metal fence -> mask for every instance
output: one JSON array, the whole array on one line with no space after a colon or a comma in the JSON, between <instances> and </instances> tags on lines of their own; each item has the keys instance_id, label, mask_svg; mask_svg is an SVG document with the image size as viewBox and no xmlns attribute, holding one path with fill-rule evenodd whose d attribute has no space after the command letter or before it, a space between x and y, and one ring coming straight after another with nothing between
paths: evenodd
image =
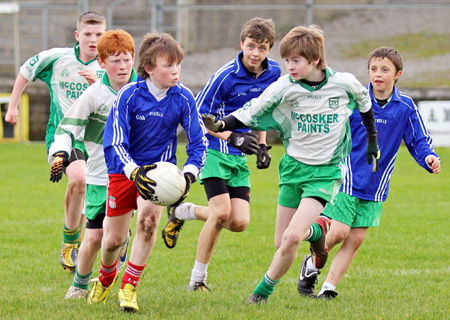
<instances>
[{"instance_id":1,"label":"metal fence","mask_svg":"<svg viewBox=\"0 0 450 320\"><path fill-rule=\"evenodd\" d=\"M17 72L17 66L39 51L53 47L73 46L76 20L80 13L92 9L106 16L108 29L121 28L128 31L135 39L138 48L143 35L153 29L171 33L181 44L185 52L181 81L196 92L222 64L234 58L239 51L239 37L242 26L248 20L256 16L273 19L276 25L278 41L293 27L299 25L317 24L325 31L327 63L336 70L353 72L362 83L367 83L366 57L376 44L391 45L397 37L413 37L424 33L434 38L438 36L448 39L450 35L450 0L439 1L391 0L301 0L297 1L279 0L122 0L108 1L68 0L62 1L50 0L45 2L19 1L20 9L18 14L19 30L14 29L14 14L0 14L0 92L10 92ZM419 78L434 72L448 72L450 57L450 43L447 39L442 46L442 53L427 58L411 55L406 57L403 79ZM27 89L30 96L31 112L36 109L33 95L43 95L47 94L42 84L34 84ZM356 56L349 53L355 43L367 48L365 54ZM269 56L283 64L278 52L277 42ZM44 105L36 110L43 119L48 106ZM13 33L18 32L20 46L15 48ZM410 47L418 45L412 41ZM15 58L15 51L21 55Z\"/></svg>"}]
</instances>

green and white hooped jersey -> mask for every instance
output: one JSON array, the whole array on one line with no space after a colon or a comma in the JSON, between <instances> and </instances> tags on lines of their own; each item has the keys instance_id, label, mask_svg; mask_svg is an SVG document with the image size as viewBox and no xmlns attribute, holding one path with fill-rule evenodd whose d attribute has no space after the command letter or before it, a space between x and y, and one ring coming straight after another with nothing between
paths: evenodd
<instances>
[{"instance_id":1,"label":"green and white hooped jersey","mask_svg":"<svg viewBox=\"0 0 450 320\"><path fill-rule=\"evenodd\" d=\"M351 74L338 72L327 67L326 72L326 79L318 86L313 88L299 81L295 83L289 75L282 76L271 85L257 98L253 99L231 114L247 126L253 129L266 131L272 129L279 131L288 155L303 163L311 165L338 164L351 152L351 133L348 119L355 108L364 113L371 109L371 102L368 90Z\"/></svg>"},{"instance_id":2,"label":"green and white hooped jersey","mask_svg":"<svg viewBox=\"0 0 450 320\"><path fill-rule=\"evenodd\" d=\"M86 184L106 186L108 179L103 147L103 136L105 124L113 104L113 102L117 95L117 91L111 87L106 72L102 79L98 80L88 88L72 106L61 121L55 133L55 140L49 150L49 164L53 163L54 158L52 155L57 152L64 151L70 154L72 147L80 134L85 128L84 139L84 143L89 157L86 166ZM137 76L133 68L133 72L130 81L134 81Z\"/></svg>"},{"instance_id":3,"label":"green and white hooped jersey","mask_svg":"<svg viewBox=\"0 0 450 320\"><path fill-rule=\"evenodd\" d=\"M20 69L21 74L29 81L34 81L39 78L47 84L50 92L51 101L50 106L50 116L47 128L46 144L47 142L47 149L52 142L54 133L60 121L75 101L89 86L87 80L77 72L81 70L90 70L96 73L100 79L104 72L100 67L96 59L83 63L78 57L78 42L73 48L54 48L49 50L43 51L27 60Z\"/></svg>"}]
</instances>

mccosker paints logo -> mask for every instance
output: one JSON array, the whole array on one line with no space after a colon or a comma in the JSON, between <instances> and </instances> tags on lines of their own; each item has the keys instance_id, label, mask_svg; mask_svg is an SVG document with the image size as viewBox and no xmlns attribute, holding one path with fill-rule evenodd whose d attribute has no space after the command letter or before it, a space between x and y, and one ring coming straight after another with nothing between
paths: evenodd
<instances>
[{"instance_id":1,"label":"mccosker paints logo","mask_svg":"<svg viewBox=\"0 0 450 320\"><path fill-rule=\"evenodd\" d=\"M330 130L330 124L338 122L338 114L331 114L327 115L323 114L300 114L291 110L291 120L298 121L297 130L301 132L308 133L328 133Z\"/></svg>"}]
</instances>

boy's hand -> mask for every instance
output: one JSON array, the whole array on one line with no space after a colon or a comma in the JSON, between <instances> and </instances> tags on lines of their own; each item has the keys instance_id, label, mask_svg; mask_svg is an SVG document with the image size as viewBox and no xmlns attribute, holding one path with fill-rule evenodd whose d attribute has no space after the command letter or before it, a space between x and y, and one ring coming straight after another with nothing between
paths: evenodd
<instances>
[{"instance_id":1,"label":"boy's hand","mask_svg":"<svg viewBox=\"0 0 450 320\"><path fill-rule=\"evenodd\" d=\"M63 151L59 152L58 152L53 155L55 157L51 168L51 172L50 181L54 182L58 182L61 180L63 173L63 169L69 165L70 161L67 153Z\"/></svg>"},{"instance_id":2,"label":"boy's hand","mask_svg":"<svg viewBox=\"0 0 450 320\"><path fill-rule=\"evenodd\" d=\"M433 155L431 155L426 158L426 161L429 167L433 172L434 174L438 174L441 170L440 159Z\"/></svg>"},{"instance_id":3,"label":"boy's hand","mask_svg":"<svg viewBox=\"0 0 450 320\"><path fill-rule=\"evenodd\" d=\"M6 113L5 117L5 121L13 125L17 125L18 123L18 115L19 113L17 108L8 107L7 113Z\"/></svg>"},{"instance_id":4,"label":"boy's hand","mask_svg":"<svg viewBox=\"0 0 450 320\"><path fill-rule=\"evenodd\" d=\"M86 70L80 70L78 73L86 79L89 85L90 85L98 80L98 77L96 73L92 71L88 70L84 69Z\"/></svg>"},{"instance_id":5,"label":"boy's hand","mask_svg":"<svg viewBox=\"0 0 450 320\"><path fill-rule=\"evenodd\" d=\"M273 147L269 146L266 146L265 144L259 144L259 148L257 154L257 168L260 169L264 169L269 168L271 160L271 157L268 151L269 150Z\"/></svg>"},{"instance_id":6,"label":"boy's hand","mask_svg":"<svg viewBox=\"0 0 450 320\"><path fill-rule=\"evenodd\" d=\"M151 170L156 168L155 163L150 165L145 165L137 168L132 172L130 177L132 181L134 181L136 187L139 193L144 200L149 200L155 191L151 186L156 186L156 182L154 180L147 178L147 172Z\"/></svg>"},{"instance_id":7,"label":"boy's hand","mask_svg":"<svg viewBox=\"0 0 450 320\"><path fill-rule=\"evenodd\" d=\"M249 155L253 154L257 154L259 149L257 135L251 132L239 133L235 133L233 132L228 138L227 140L232 146Z\"/></svg>"},{"instance_id":8,"label":"boy's hand","mask_svg":"<svg viewBox=\"0 0 450 320\"><path fill-rule=\"evenodd\" d=\"M192 173L188 172L185 172L184 175L186 182L186 186L185 190L183 194L178 201L173 204L172 206L177 206L181 204L187 197L189 194L190 189L192 182L193 184L196 180L196 178Z\"/></svg>"},{"instance_id":9,"label":"boy's hand","mask_svg":"<svg viewBox=\"0 0 450 320\"><path fill-rule=\"evenodd\" d=\"M378 161L380 157L380 151L377 143L368 143L367 145L366 154L368 163L371 164L372 164L373 161L372 172L375 173L378 169Z\"/></svg>"},{"instance_id":10,"label":"boy's hand","mask_svg":"<svg viewBox=\"0 0 450 320\"><path fill-rule=\"evenodd\" d=\"M225 125L223 121L219 120L217 120L215 116L210 114L202 114L202 119L204 123L206 128L214 132L221 132Z\"/></svg>"}]
</instances>

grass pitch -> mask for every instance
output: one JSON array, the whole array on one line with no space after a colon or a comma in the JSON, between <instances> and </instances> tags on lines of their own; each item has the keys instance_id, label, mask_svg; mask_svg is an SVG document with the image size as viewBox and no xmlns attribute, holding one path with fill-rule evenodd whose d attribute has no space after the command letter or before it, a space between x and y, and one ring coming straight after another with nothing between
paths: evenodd
<instances>
[{"instance_id":1,"label":"grass pitch","mask_svg":"<svg viewBox=\"0 0 450 320\"><path fill-rule=\"evenodd\" d=\"M302 257L309 251L309 244L302 243L296 263L277 286L267 305L245 307L243 303L267 270L275 251L273 243L277 193L277 166L284 151L282 146L276 146L270 151L273 158L271 168L257 171L255 155L248 157L252 175L251 224L243 234L223 230L209 269L208 284L211 289L209 294L190 293L186 289L195 257L197 238L203 223L198 221L188 221L184 226L176 248L170 250L165 247L160 235L167 218L164 212L158 231L157 242L137 290L140 312L133 315L121 313L117 305L117 283L105 305L90 306L84 301L64 301L63 297L72 282L72 276L61 267L58 260L62 239L64 195L67 178L56 184L49 182L50 167L47 162L44 144L1 144L0 172L1 177L0 192L0 319L146 319L385 319L450 319L450 308L448 302L448 284L450 255L447 245L450 241L448 220L450 187L448 168L450 149L436 149L442 160L443 171L438 175L431 175L416 164L404 147L400 149L389 197L384 206L380 228L370 228L365 241L349 270L338 287L338 297L331 301L314 300L300 297L295 287ZM188 200L200 204L207 204L202 186L195 183ZM319 278L317 289L321 286L329 267L327 264ZM182 144L179 148L179 165L183 163L185 157ZM93 275L98 276L98 260ZM330 262L337 249L330 252ZM132 231L136 227L132 219Z\"/></svg>"}]
</instances>

